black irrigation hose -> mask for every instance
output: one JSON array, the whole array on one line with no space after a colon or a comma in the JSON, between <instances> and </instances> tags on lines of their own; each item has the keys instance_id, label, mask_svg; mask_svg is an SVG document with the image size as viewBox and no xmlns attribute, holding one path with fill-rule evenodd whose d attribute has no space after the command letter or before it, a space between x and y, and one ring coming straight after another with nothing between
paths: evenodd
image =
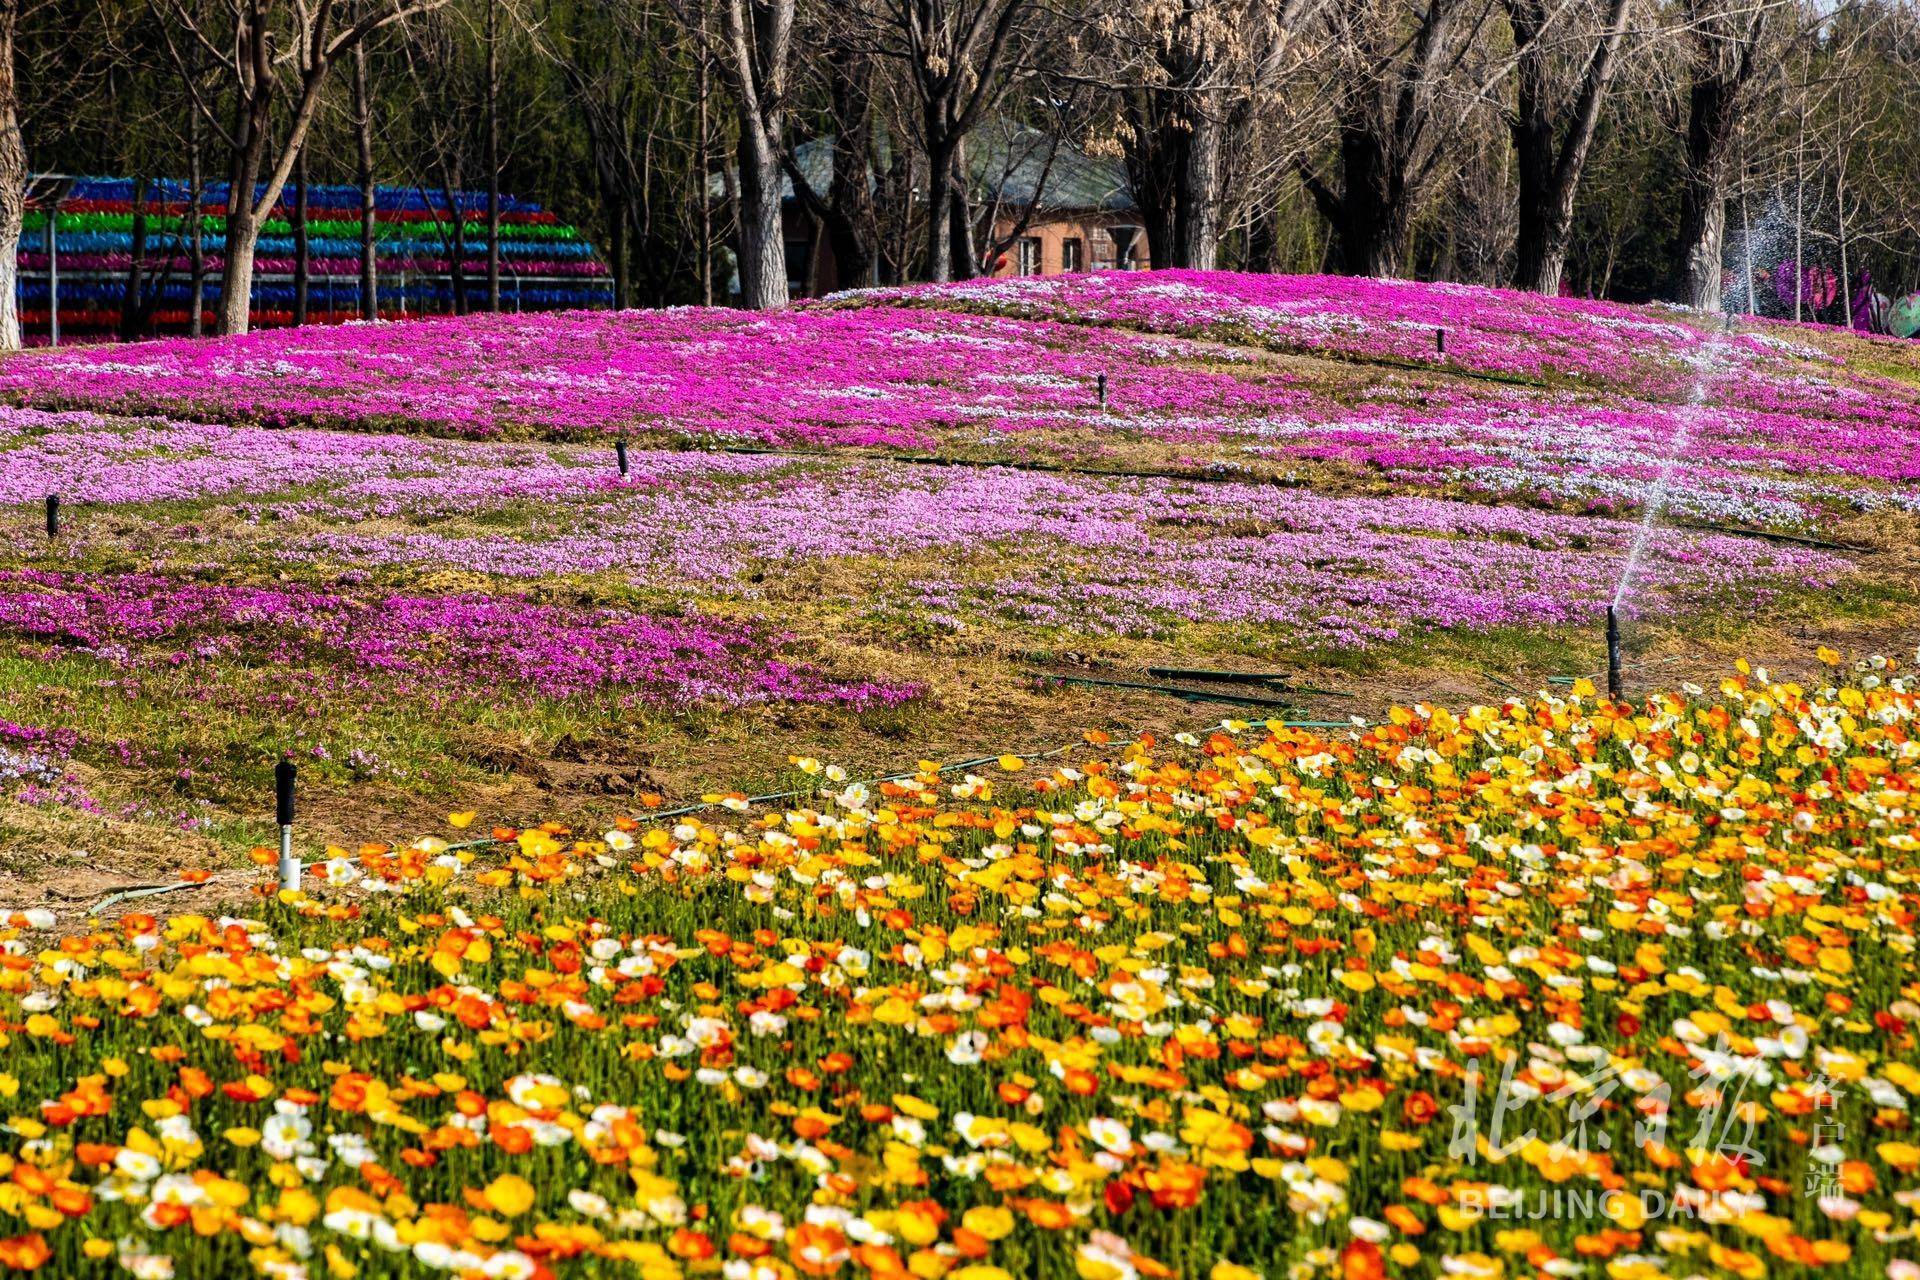
<instances>
[{"instance_id":1,"label":"black irrigation hose","mask_svg":"<svg viewBox=\"0 0 1920 1280\"><path fill-rule=\"evenodd\" d=\"M1622 670L1636 670L1656 666L1662 666L1689 660L1683 655L1671 655L1663 658L1652 659L1623 665ZM1558 675L1546 677L1546 682L1555 685L1572 685L1582 678L1598 681L1604 679L1605 672L1597 672L1585 675Z\"/></svg>"},{"instance_id":2,"label":"black irrigation hose","mask_svg":"<svg viewBox=\"0 0 1920 1280\"><path fill-rule=\"evenodd\" d=\"M1488 370L1477 370L1453 363L1444 358L1433 361L1421 361L1396 357L1349 353L1266 343L1266 350L1285 355L1305 356L1348 365L1376 366L1417 373L1441 373L1450 377L1546 391L1582 391L1591 389L1591 385L1574 382L1562 385L1545 379Z\"/></svg>"},{"instance_id":3,"label":"black irrigation hose","mask_svg":"<svg viewBox=\"0 0 1920 1280\"><path fill-rule=\"evenodd\" d=\"M936 455L841 450L832 452L747 445L686 443L681 452L702 452L812 460L834 457L846 457L919 466L954 468L995 468L1102 479L1153 479L1211 484L1268 484L1280 487L1298 487L1300 482L1288 477L1227 470L1195 471L1159 468L1132 470L1069 466L1053 463L1011 459L983 459Z\"/></svg>"},{"instance_id":4,"label":"black irrigation hose","mask_svg":"<svg viewBox=\"0 0 1920 1280\"><path fill-rule=\"evenodd\" d=\"M1286 673L1276 672L1265 673L1162 666L1149 666L1144 669L1149 676L1166 679L1197 679L1231 683L1264 684L1284 684L1287 679Z\"/></svg>"},{"instance_id":5,"label":"black irrigation hose","mask_svg":"<svg viewBox=\"0 0 1920 1280\"><path fill-rule=\"evenodd\" d=\"M1218 485L1224 484L1267 485L1280 488L1300 488L1309 486L1291 475L1263 474L1223 466L1206 472L1163 468L1131 470L1073 466L1015 459L988 459L938 455L843 451L828 452L761 446L693 443L685 441L682 452L704 452L810 460L836 456L927 467L1001 469L1111 480L1143 479ZM1728 536L1753 538L1820 549L1867 555L1874 547L1754 527L1675 519L1665 522L1673 527ZM1195 678L1247 678L1236 672Z\"/></svg>"},{"instance_id":6,"label":"black irrigation hose","mask_svg":"<svg viewBox=\"0 0 1920 1280\"><path fill-rule=\"evenodd\" d=\"M1291 710L1295 704L1285 700L1255 697L1136 681L1126 681L1063 675L1038 671L1026 673L1036 678L1057 683L1089 687L1146 691L1193 702L1212 702L1253 707L1276 707Z\"/></svg>"},{"instance_id":7,"label":"black irrigation hose","mask_svg":"<svg viewBox=\"0 0 1920 1280\"><path fill-rule=\"evenodd\" d=\"M178 881L131 887L111 893L88 908L86 915L92 918L115 903L162 895L201 887L205 882ZM635 821L653 823L725 806L722 801L702 801L673 809L640 815ZM1288 728L1343 728L1370 727L1382 722L1289 721L1281 722ZM743 803L750 805L809 796L818 793L818 787L747 797ZM939 766L934 772L942 774L997 762L1002 756L986 755ZM1020 757L1025 760L1042 760L1065 754L1087 743L1076 741ZM916 777L920 771L912 770L859 780L860 785L874 785ZM505 843L488 837L446 845L446 852ZM252 871L237 870L223 875L254 875ZM1234 702L1256 702L1250 699L1228 698ZM1218 701L1219 697L1203 697L1203 700ZM346 862L357 862L359 858L349 857ZM1282 705L1277 703L1258 703L1262 705Z\"/></svg>"},{"instance_id":8,"label":"black irrigation hose","mask_svg":"<svg viewBox=\"0 0 1920 1280\"><path fill-rule=\"evenodd\" d=\"M808 461L840 456L929 467L999 469L1113 480L1143 479L1206 484L1268 485L1281 488L1309 487L1294 476L1248 472L1225 464L1207 471L1160 468L1132 470L1074 466L1014 459L988 459L848 450L829 451L697 442L681 438L677 451L772 457ZM1677 519L1667 521L1672 527L1859 554L1872 553L1875 547L1752 527ZM1190 678L1253 680L1242 673L1193 674ZM98 504L86 499L61 498L62 507L92 507ZM1434 366L1410 364L1399 367L1426 368Z\"/></svg>"},{"instance_id":9,"label":"black irrigation hose","mask_svg":"<svg viewBox=\"0 0 1920 1280\"><path fill-rule=\"evenodd\" d=\"M108 906L118 902L155 896L197 888L211 882L211 878L206 881L178 881L130 887L107 895L87 910L88 917L95 916ZM490 837L446 845L445 852L482 847L502 842ZM235 871L217 874L226 876L253 875L252 871ZM349 863L357 863L360 859L356 856L344 859Z\"/></svg>"},{"instance_id":10,"label":"black irrigation hose","mask_svg":"<svg viewBox=\"0 0 1920 1280\"><path fill-rule=\"evenodd\" d=\"M110 894L89 908L86 914L92 917L113 903L198 888L205 882L180 881L130 887ZM703 801L671 809L642 815L635 821L656 822L724 806L722 801ZM745 804L758 804L813 795L818 789L798 789L746 798ZM996 755L977 757L940 766L936 772L945 773L995 762L1002 757ZM503 842L487 837L447 845L445 852L482 847ZM870 785L916 777L918 770L859 780L863 784ZM1022 758L1036 760L1063 754L1081 744L1075 742L1045 750ZM255 874L250 871L235 871L226 875ZM350 863L360 861L356 856L345 860Z\"/></svg>"},{"instance_id":11,"label":"black irrigation hose","mask_svg":"<svg viewBox=\"0 0 1920 1280\"><path fill-rule=\"evenodd\" d=\"M1845 543L1804 535L1800 535L1746 526L1722 525L1699 521L1677 520L1668 522L1677 527L1698 531L1760 539L1815 548L1868 554L1875 549L1861 544Z\"/></svg>"},{"instance_id":12,"label":"black irrigation hose","mask_svg":"<svg viewBox=\"0 0 1920 1280\"><path fill-rule=\"evenodd\" d=\"M1349 691L1293 683L1284 673L1261 673L1174 667L1150 666L1145 669L1146 674L1155 678L1211 681L1223 683L1268 685L1294 692L1333 697L1350 698L1356 696Z\"/></svg>"},{"instance_id":13,"label":"black irrigation hose","mask_svg":"<svg viewBox=\"0 0 1920 1280\"><path fill-rule=\"evenodd\" d=\"M1311 346L1229 326L1213 334L1151 329L1116 319L1081 315L1071 317L1069 322L1092 328L1120 330L1156 337L1184 338L1221 345L1254 348L1272 353L1325 360L1334 363L1426 373L1437 372L1465 379L1549 390L1563 389L1557 384L1546 379L1496 371L1478 370L1455 364L1444 357L1432 361ZM1041 318L1019 308L973 307L943 307L938 303L899 298L893 304L931 311L943 311L1017 319ZM1584 384L1573 382L1565 389L1584 390Z\"/></svg>"}]
</instances>

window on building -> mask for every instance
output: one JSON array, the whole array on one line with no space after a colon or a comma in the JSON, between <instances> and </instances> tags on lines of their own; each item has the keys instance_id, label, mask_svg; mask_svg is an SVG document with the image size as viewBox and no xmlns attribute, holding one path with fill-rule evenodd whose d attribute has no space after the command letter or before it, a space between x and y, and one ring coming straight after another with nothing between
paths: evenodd
<instances>
[{"instance_id":1,"label":"window on building","mask_svg":"<svg viewBox=\"0 0 1920 1280\"><path fill-rule=\"evenodd\" d=\"M1063 239L1061 268L1062 272L1079 272L1085 269L1084 243L1079 237Z\"/></svg>"},{"instance_id":2,"label":"window on building","mask_svg":"<svg viewBox=\"0 0 1920 1280\"><path fill-rule=\"evenodd\" d=\"M1040 274L1042 269L1042 240L1038 237L1023 237L1018 240L1016 273L1023 276Z\"/></svg>"},{"instance_id":3,"label":"window on building","mask_svg":"<svg viewBox=\"0 0 1920 1280\"><path fill-rule=\"evenodd\" d=\"M1112 270L1115 266L1113 240L1104 228L1093 228L1091 235L1091 264L1094 271Z\"/></svg>"}]
</instances>

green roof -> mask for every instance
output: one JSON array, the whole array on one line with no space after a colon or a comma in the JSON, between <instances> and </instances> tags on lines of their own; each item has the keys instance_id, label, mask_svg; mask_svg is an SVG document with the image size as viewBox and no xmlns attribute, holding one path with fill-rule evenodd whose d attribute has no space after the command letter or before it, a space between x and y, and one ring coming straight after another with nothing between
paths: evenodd
<instances>
[{"instance_id":1,"label":"green roof","mask_svg":"<svg viewBox=\"0 0 1920 1280\"><path fill-rule=\"evenodd\" d=\"M974 202L981 205L993 200L1019 208L1032 202L1045 209L1126 213L1136 209L1121 161L1091 156L1073 145L1026 126L999 123L980 126L969 135L964 153ZM824 197L830 182L835 135L825 135L797 145L794 158L809 186ZM725 195L729 174L714 174L709 187L715 196ZM879 163L889 163L890 149L884 136L875 141ZM783 181L783 200L795 199L791 179ZM1034 198L1044 177L1044 188L1037 203Z\"/></svg>"}]
</instances>

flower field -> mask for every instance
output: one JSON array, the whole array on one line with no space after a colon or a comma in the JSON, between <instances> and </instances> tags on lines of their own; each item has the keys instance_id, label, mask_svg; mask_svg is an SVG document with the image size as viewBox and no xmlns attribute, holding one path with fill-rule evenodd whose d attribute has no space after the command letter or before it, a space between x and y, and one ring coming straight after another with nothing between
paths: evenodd
<instances>
[{"instance_id":1,"label":"flower field","mask_svg":"<svg viewBox=\"0 0 1920 1280\"><path fill-rule=\"evenodd\" d=\"M1471 708L1399 707L1373 728L1330 733L1239 722L1127 743L1099 735L1047 754L859 784L803 758L809 793L767 810L730 795L708 810L577 833L558 823L332 851L309 895L221 915L139 913L58 935L42 912L13 915L0 996L9 1043L1 1267L52 1274L565 1276L1166 1277L1915 1275L1915 1170L1915 725L1920 699L1900 665L1878 659L1803 686L1755 672L1618 704L1591 689Z\"/></svg>"},{"instance_id":2,"label":"flower field","mask_svg":"<svg viewBox=\"0 0 1920 1280\"><path fill-rule=\"evenodd\" d=\"M1883 344L1823 332L1442 286L1161 272L869 291L762 315L707 310L484 316L33 352L0 365L0 846L0 1272L158 1277L914 1277L918 1280L1920 1276L1915 850L1915 677L1891 659L1920 640L1920 371ZM266 893L274 765L299 764L301 894ZM1629 697L1599 696L1601 622L1612 603L1627 627Z\"/></svg>"},{"instance_id":3,"label":"flower field","mask_svg":"<svg viewBox=\"0 0 1920 1280\"><path fill-rule=\"evenodd\" d=\"M867 292L766 317L724 311L588 312L272 331L231 343L166 342L37 354L0 370L0 391L35 406L178 416L178 451L202 448L199 422L415 431L466 438L628 436L678 444L951 452L994 461L1072 456L1110 469L1144 464L1265 479L1312 467L1430 492L1630 514L1670 457L1688 466L1681 509L1701 519L1795 526L1838 512L1910 507L1920 459L1920 388L1770 328L1730 333L1675 314L1447 286L1326 278L1158 272L1148 277L1119 273ZM151 427L135 448L167 447ZM0 429L32 435L31 417Z\"/></svg>"},{"instance_id":4,"label":"flower field","mask_svg":"<svg viewBox=\"0 0 1920 1280\"><path fill-rule=\"evenodd\" d=\"M1034 669L1123 676L1143 660L1229 667L1300 660L1342 686L1356 669L1450 663L1501 675L1585 649L1633 554L1635 625L1693 642L1706 620L1853 617L1874 628L1906 607L1901 575L1864 571L1862 557L1899 541L1920 492L1920 389L1868 344L1771 329L1728 332L1681 313L1384 282L1151 273L848 294L774 315L697 310L482 316L36 352L1 365L0 501L27 534L0 556L0 718L17 727L0 790L43 809L201 833L243 849L271 761L290 749L318 784L406 823L462 788L530 779L506 807L527 820L586 798L604 817L641 792L697 793L719 777L778 788L790 774L769 718L877 766L928 735L962 755L997 743L975 711L1016 691L1020 721L1102 720L1114 697L1032 685ZM1665 486L1657 538L1642 535L1647 495ZM39 534L47 494L63 501L59 538ZM1310 719L1351 709L1294 698ZM1751 637L1715 636L1722 658Z\"/></svg>"}]
</instances>

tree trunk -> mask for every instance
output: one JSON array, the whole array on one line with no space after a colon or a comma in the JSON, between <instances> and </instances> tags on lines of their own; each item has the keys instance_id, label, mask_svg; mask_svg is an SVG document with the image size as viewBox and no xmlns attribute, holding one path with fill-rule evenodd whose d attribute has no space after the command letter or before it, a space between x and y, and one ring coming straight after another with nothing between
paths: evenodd
<instances>
[{"instance_id":1,"label":"tree trunk","mask_svg":"<svg viewBox=\"0 0 1920 1280\"><path fill-rule=\"evenodd\" d=\"M1196 270L1213 270L1217 265L1219 242L1219 208L1221 195L1220 128L1211 94L1201 94L1190 109L1192 118L1181 171L1178 229L1177 265Z\"/></svg>"},{"instance_id":2,"label":"tree trunk","mask_svg":"<svg viewBox=\"0 0 1920 1280\"><path fill-rule=\"evenodd\" d=\"M1722 305L1722 262L1725 221L1726 160L1740 123L1740 95L1754 69L1754 56L1765 29L1768 10L1764 6L1753 10L1744 33L1734 31L1730 41L1724 28L1733 15L1712 15L1715 25L1709 28L1701 18L1702 60L1689 86L1677 266L1685 304L1701 310L1720 310Z\"/></svg>"},{"instance_id":3,"label":"tree trunk","mask_svg":"<svg viewBox=\"0 0 1920 1280\"><path fill-rule=\"evenodd\" d=\"M802 269L800 297L818 297L822 292L822 262L826 238L823 220L817 216L809 216L808 221L809 232L808 249Z\"/></svg>"},{"instance_id":4,"label":"tree trunk","mask_svg":"<svg viewBox=\"0 0 1920 1280\"><path fill-rule=\"evenodd\" d=\"M260 223L256 213L255 190L266 144L266 133L271 113L271 96L264 86L250 95L237 95L235 142L230 162L226 225L217 331L222 336L245 334L249 327L254 267Z\"/></svg>"},{"instance_id":5,"label":"tree trunk","mask_svg":"<svg viewBox=\"0 0 1920 1280\"><path fill-rule=\"evenodd\" d=\"M147 249L146 183L145 177L135 177L132 186L132 215L130 241L130 259L123 285L119 333L122 341L130 341L142 335L143 326L144 269Z\"/></svg>"},{"instance_id":6,"label":"tree trunk","mask_svg":"<svg viewBox=\"0 0 1920 1280\"><path fill-rule=\"evenodd\" d=\"M1722 307L1721 264L1725 217L1724 199L1716 181L1690 180L1684 185L1680 237L1686 305L1702 311L1716 311Z\"/></svg>"},{"instance_id":7,"label":"tree trunk","mask_svg":"<svg viewBox=\"0 0 1920 1280\"><path fill-rule=\"evenodd\" d=\"M1155 51L1167 87L1148 91L1166 187L1159 214L1172 231L1151 247L1154 266L1208 270L1217 267L1222 179L1220 154L1222 127L1216 83L1221 66L1219 18L1210 0L1182 0L1168 32Z\"/></svg>"},{"instance_id":8,"label":"tree trunk","mask_svg":"<svg viewBox=\"0 0 1920 1280\"><path fill-rule=\"evenodd\" d=\"M955 134L948 192L950 210L949 225L952 255L952 278L956 280L974 279L981 274L981 256L977 246L972 199L973 190L967 158L964 134Z\"/></svg>"},{"instance_id":9,"label":"tree trunk","mask_svg":"<svg viewBox=\"0 0 1920 1280\"><path fill-rule=\"evenodd\" d=\"M1518 194L1515 288L1546 294L1556 293L1564 267L1573 206L1571 189L1561 191L1555 182L1555 148L1551 122L1544 109L1529 109L1529 100L1534 93L1545 94L1545 85L1530 88L1528 82L1538 74L1530 59L1522 59L1520 69L1519 108L1510 130L1514 152Z\"/></svg>"},{"instance_id":10,"label":"tree trunk","mask_svg":"<svg viewBox=\"0 0 1920 1280\"><path fill-rule=\"evenodd\" d=\"M1571 192L1563 205L1555 204L1544 219L1538 215L1532 220L1531 235L1517 246L1519 258L1513 287L1553 297L1560 292L1568 256L1572 209Z\"/></svg>"},{"instance_id":11,"label":"tree trunk","mask_svg":"<svg viewBox=\"0 0 1920 1280\"><path fill-rule=\"evenodd\" d=\"M1368 126L1349 123L1342 131L1343 170L1346 190L1334 222L1343 268L1349 274L1382 278L1396 275L1404 252L1410 217L1404 179L1384 139Z\"/></svg>"},{"instance_id":12,"label":"tree trunk","mask_svg":"<svg viewBox=\"0 0 1920 1280\"><path fill-rule=\"evenodd\" d=\"M737 102L739 187L736 202L740 246L739 269L742 305L752 311L785 307L789 295L782 213L785 172L781 160L785 145L786 78L795 0L730 0L721 7L725 57L717 63Z\"/></svg>"},{"instance_id":13,"label":"tree trunk","mask_svg":"<svg viewBox=\"0 0 1920 1280\"><path fill-rule=\"evenodd\" d=\"M1515 116L1510 131L1517 163L1519 194L1516 287L1550 295L1558 293L1566 261L1577 193L1630 16L1631 0L1611 0L1596 47L1590 56L1563 135L1559 137L1553 120L1548 47L1542 42L1549 17L1541 0L1507 0L1506 6L1519 54Z\"/></svg>"},{"instance_id":14,"label":"tree trunk","mask_svg":"<svg viewBox=\"0 0 1920 1280\"><path fill-rule=\"evenodd\" d=\"M451 296L451 313L457 316L467 314L467 291L466 287L464 213L459 200L462 173L460 166L442 166L443 179L442 194L449 221L443 234L443 244L448 255Z\"/></svg>"},{"instance_id":15,"label":"tree trunk","mask_svg":"<svg viewBox=\"0 0 1920 1280\"><path fill-rule=\"evenodd\" d=\"M27 177L27 160L18 114L17 85L14 68L14 40L19 6L16 0L0 2L0 350L16 350L23 344L18 304L18 250L24 219ZM53 219L57 212L50 206L47 217Z\"/></svg>"},{"instance_id":16,"label":"tree trunk","mask_svg":"<svg viewBox=\"0 0 1920 1280\"><path fill-rule=\"evenodd\" d=\"M710 145L710 123L711 73L707 35L707 19L705 3L701 1L698 22L700 37L696 50L697 59L696 90L698 191L700 226L698 256L701 285L702 305L711 307L713 303L713 232Z\"/></svg>"},{"instance_id":17,"label":"tree trunk","mask_svg":"<svg viewBox=\"0 0 1920 1280\"><path fill-rule=\"evenodd\" d=\"M836 135L834 167L827 200L832 215L825 222L834 257L836 288L863 288L874 284L875 261L874 207L870 179L870 130L863 126L842 142L847 129Z\"/></svg>"},{"instance_id":18,"label":"tree trunk","mask_svg":"<svg viewBox=\"0 0 1920 1280\"><path fill-rule=\"evenodd\" d=\"M891 151L887 167L880 180L880 190L875 212L886 210L890 215L887 226L878 230L879 251L877 267L880 285L902 284L910 277L913 252L913 203L912 160L906 147L895 146Z\"/></svg>"},{"instance_id":19,"label":"tree trunk","mask_svg":"<svg viewBox=\"0 0 1920 1280\"><path fill-rule=\"evenodd\" d=\"M249 329L251 294L259 226L253 216L253 192L258 163L258 152L248 145L237 152L233 178L229 183L224 252L222 256L221 287L216 332L223 336L245 334Z\"/></svg>"},{"instance_id":20,"label":"tree trunk","mask_svg":"<svg viewBox=\"0 0 1920 1280\"><path fill-rule=\"evenodd\" d=\"M955 280L973 279L980 274L971 210L964 177L960 172L955 172L948 191L949 215L949 228L951 239L951 278Z\"/></svg>"},{"instance_id":21,"label":"tree trunk","mask_svg":"<svg viewBox=\"0 0 1920 1280\"><path fill-rule=\"evenodd\" d=\"M872 285L878 233L872 187L877 177L872 159L871 64L869 52L856 44L835 40L829 44L825 56L833 128L830 177L825 195L816 189L792 150L784 148L780 155L783 172L799 205L811 221L814 233L808 268L809 292L828 287L821 266L821 245L831 247L834 271L831 286L839 289Z\"/></svg>"},{"instance_id":22,"label":"tree trunk","mask_svg":"<svg viewBox=\"0 0 1920 1280\"><path fill-rule=\"evenodd\" d=\"M1836 116L1836 163L1835 182L1836 204L1836 228L1842 307L1842 324L1850 329L1856 326L1849 266L1845 204L1846 153L1840 120ZM1870 298L1868 311L1871 315Z\"/></svg>"},{"instance_id":23,"label":"tree trunk","mask_svg":"<svg viewBox=\"0 0 1920 1280\"><path fill-rule=\"evenodd\" d=\"M1721 282L1721 264L1725 217L1724 196L1718 169L1690 164L1683 181L1679 244L1684 303L1699 310L1711 311L1720 309L1722 299Z\"/></svg>"},{"instance_id":24,"label":"tree trunk","mask_svg":"<svg viewBox=\"0 0 1920 1280\"><path fill-rule=\"evenodd\" d=\"M1132 181L1133 192L1146 242L1146 256L1152 269L1165 269L1175 265L1178 258L1178 207L1177 174L1173 169L1178 160L1164 146L1156 144L1148 148L1140 158L1139 176ZM1124 265L1116 260L1116 268Z\"/></svg>"},{"instance_id":25,"label":"tree trunk","mask_svg":"<svg viewBox=\"0 0 1920 1280\"><path fill-rule=\"evenodd\" d=\"M379 319L376 238L377 210L372 141L372 110L368 64L364 43L355 44L353 90L358 164L357 179L360 191L359 247L360 311L362 319L371 321Z\"/></svg>"},{"instance_id":26,"label":"tree trunk","mask_svg":"<svg viewBox=\"0 0 1920 1280\"><path fill-rule=\"evenodd\" d=\"M624 201L616 197L609 200L608 216L609 224L611 266L613 275L615 309L625 310L630 306L630 288L627 255L629 212Z\"/></svg>"},{"instance_id":27,"label":"tree trunk","mask_svg":"<svg viewBox=\"0 0 1920 1280\"><path fill-rule=\"evenodd\" d=\"M1255 209L1248 233L1246 270L1258 273L1280 273L1282 269L1281 212L1278 194L1274 193L1262 198Z\"/></svg>"},{"instance_id":28,"label":"tree trunk","mask_svg":"<svg viewBox=\"0 0 1920 1280\"><path fill-rule=\"evenodd\" d=\"M497 28L497 0L487 0L486 17L486 160L488 171L486 220L487 250L486 274L487 308L489 312L499 312L501 303L501 213L499 128L498 120L499 66Z\"/></svg>"},{"instance_id":29,"label":"tree trunk","mask_svg":"<svg viewBox=\"0 0 1920 1280\"><path fill-rule=\"evenodd\" d=\"M243 212L237 220L230 202L221 281L221 295L215 332L223 336L245 334L249 329L251 291L258 232L249 213Z\"/></svg>"},{"instance_id":30,"label":"tree trunk","mask_svg":"<svg viewBox=\"0 0 1920 1280\"><path fill-rule=\"evenodd\" d=\"M1807 111L1807 73L1803 70L1796 142L1793 265L1795 277L1794 318L1796 323L1803 321L1803 308L1806 292L1806 270L1804 257L1805 205L1805 142Z\"/></svg>"},{"instance_id":31,"label":"tree trunk","mask_svg":"<svg viewBox=\"0 0 1920 1280\"><path fill-rule=\"evenodd\" d=\"M926 242L928 279L936 283L950 282L953 277L951 218L952 214L951 187L955 148L953 142L938 134L937 121L931 120L928 138L928 189L926 195L928 222Z\"/></svg>"},{"instance_id":32,"label":"tree trunk","mask_svg":"<svg viewBox=\"0 0 1920 1280\"><path fill-rule=\"evenodd\" d=\"M202 210L204 199L204 176L200 133L201 123L199 111L189 110L188 122L189 202L187 216L189 240L189 336L197 338L204 334L204 314L207 275Z\"/></svg>"},{"instance_id":33,"label":"tree trunk","mask_svg":"<svg viewBox=\"0 0 1920 1280\"><path fill-rule=\"evenodd\" d=\"M1743 151L1742 180L1740 195L1740 208L1742 224L1742 286L1745 313L1750 317L1756 314L1757 304L1753 256L1753 238L1747 190L1748 180Z\"/></svg>"},{"instance_id":34,"label":"tree trunk","mask_svg":"<svg viewBox=\"0 0 1920 1280\"><path fill-rule=\"evenodd\" d=\"M1146 239L1149 264L1155 269L1164 269L1174 266L1178 260L1176 227L1177 221L1177 201L1142 208L1141 217Z\"/></svg>"},{"instance_id":35,"label":"tree trunk","mask_svg":"<svg viewBox=\"0 0 1920 1280\"><path fill-rule=\"evenodd\" d=\"M1185 134L1173 127L1167 118L1172 108L1164 91L1141 87L1133 89L1126 100L1125 164L1130 191L1144 227L1150 264L1156 268L1169 267L1176 261L1176 221Z\"/></svg>"},{"instance_id":36,"label":"tree trunk","mask_svg":"<svg viewBox=\"0 0 1920 1280\"><path fill-rule=\"evenodd\" d=\"M875 283L877 226L873 194L874 169L871 88L872 65L866 52L849 41L833 46L828 65L836 128L826 224L834 255L837 288L866 287Z\"/></svg>"},{"instance_id":37,"label":"tree trunk","mask_svg":"<svg viewBox=\"0 0 1920 1280\"><path fill-rule=\"evenodd\" d=\"M752 310L776 309L786 305L789 297L782 218L782 170L770 141L757 119L742 119L739 149L740 172L739 223L741 247L740 273L743 306Z\"/></svg>"},{"instance_id":38,"label":"tree trunk","mask_svg":"<svg viewBox=\"0 0 1920 1280\"><path fill-rule=\"evenodd\" d=\"M295 197L290 219L294 248L292 324L303 327L308 321L311 286L311 251L309 229L308 159L304 146L296 162Z\"/></svg>"}]
</instances>

